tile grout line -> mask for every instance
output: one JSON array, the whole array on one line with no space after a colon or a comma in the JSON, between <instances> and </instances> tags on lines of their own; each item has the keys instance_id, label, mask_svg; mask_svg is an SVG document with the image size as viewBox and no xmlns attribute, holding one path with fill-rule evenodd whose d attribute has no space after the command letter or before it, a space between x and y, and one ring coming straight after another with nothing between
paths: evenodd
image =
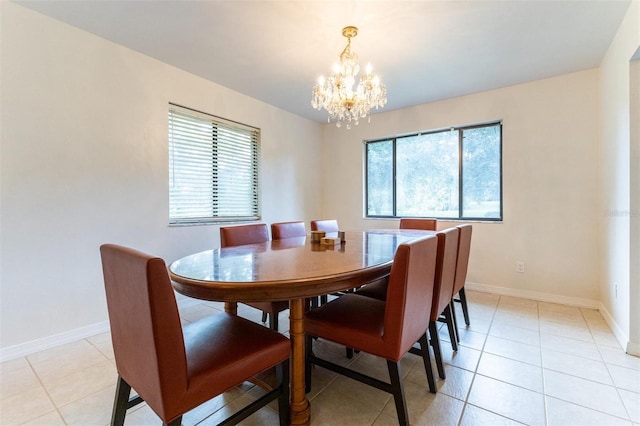
<instances>
[{"instance_id":1,"label":"tile grout line","mask_svg":"<svg viewBox=\"0 0 640 426\"><path fill-rule=\"evenodd\" d=\"M631 414L624 401L620 392L620 389L617 384L611 372L608 361L607 363L601 351L601 345L596 342L594 337L594 342L599 353L602 359L603 363L612 382L615 389L617 395L624 409L627 416L626 420L633 422ZM593 339L593 332L587 323L590 332ZM581 310L582 315L584 315Z\"/></svg>"},{"instance_id":2,"label":"tile grout line","mask_svg":"<svg viewBox=\"0 0 640 426\"><path fill-rule=\"evenodd\" d=\"M543 364L543 385L545 401L545 412L546 410L546 401L547 397L561 401L586 409L590 410L613 417L624 420L631 421L628 411L622 400L615 382L611 376L613 386L590 379L578 376L557 370L549 369L548 370L568 376L594 383L598 385L606 386L615 388L619 398L628 417L624 418L619 416L590 407L586 407L573 401L553 396L547 395L546 386L546 381L544 373L546 369ZM607 364L604 360L600 351L600 346L594 340L594 344L600 355L602 362L607 368L607 372L610 374ZM589 361L595 361L578 355L568 354L566 352L554 351L560 353L585 359ZM576 340L582 342L582 340Z\"/></svg>"},{"instance_id":3,"label":"tile grout line","mask_svg":"<svg viewBox=\"0 0 640 426\"><path fill-rule=\"evenodd\" d=\"M517 384L512 383L496 378L489 376L485 376L477 372L473 375L475 380L475 375L479 375L490 379L502 383L528 391L541 395L543 400L543 409L545 416L545 425L546 423L546 411L544 385L542 392L535 391ZM487 353L490 354L517 362L541 368L541 375L543 369L542 367L502 355L496 355L489 352ZM524 424L520 421L502 414L491 411L484 407L478 407L484 410L517 423ZM503 337L493 336L494 337L503 340L534 347L537 346ZM502 299L501 295L494 315L494 320L500 307L500 302ZM539 322L539 310L538 303L536 300L536 313L537 319ZM529 329L517 326L512 326L515 328L519 328L525 330L529 330ZM542 351L541 340L537 350ZM493 324L493 318L490 327L489 332ZM540 330L537 330L538 334L540 336ZM484 353L484 345L483 349L482 353ZM487 333L487 340L489 336ZM474 406L476 405L470 404L470 405ZM531 331L537 331L535 330L530 330Z\"/></svg>"},{"instance_id":4,"label":"tile grout line","mask_svg":"<svg viewBox=\"0 0 640 426\"><path fill-rule=\"evenodd\" d=\"M59 417L66 426L68 424L65 418L64 418L57 405L53 400L49 392L45 386L40 376L36 371L31 362L26 355L25 360L29 366L29 367L35 376L42 389L46 395L50 402L54 408L53 411L57 413ZM33 421L42 416L40 416L27 421ZM42 414L46 415L47 413Z\"/></svg>"},{"instance_id":5,"label":"tile grout line","mask_svg":"<svg viewBox=\"0 0 640 426\"><path fill-rule=\"evenodd\" d=\"M502 296L498 296L498 298L495 305L494 304L493 312L482 347L480 351L480 356L477 362L473 372L473 376L465 397L463 404L463 406L457 425L460 426L466 410L468 405L473 405L468 402L469 397L478 372L479 365L482 359L489 335L489 331L490 331L494 321L499 303ZM497 412L493 414L499 415Z\"/></svg>"},{"instance_id":6,"label":"tile grout line","mask_svg":"<svg viewBox=\"0 0 640 426\"><path fill-rule=\"evenodd\" d=\"M544 420L546 426L549 422L549 416L547 404L547 386L545 372L545 358L543 353L542 340L542 331L540 325L541 318L540 315L540 307L538 302L536 302L538 325L538 336L540 344L539 347L540 358L541 364L541 368L540 372L542 376L542 393Z\"/></svg>"}]
</instances>

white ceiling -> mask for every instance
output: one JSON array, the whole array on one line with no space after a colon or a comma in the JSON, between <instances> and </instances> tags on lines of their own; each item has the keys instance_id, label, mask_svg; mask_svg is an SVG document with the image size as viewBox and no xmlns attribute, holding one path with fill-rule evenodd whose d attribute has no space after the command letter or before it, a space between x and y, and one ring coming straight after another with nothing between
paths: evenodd
<instances>
[{"instance_id":1,"label":"white ceiling","mask_svg":"<svg viewBox=\"0 0 640 426\"><path fill-rule=\"evenodd\" d=\"M352 40L352 49L359 55L362 68L369 61L389 89L386 111L597 67L610 43L630 4L630 0L565 0L373 1L347 1L301 0L295 1L87 0L16 0L17 3L298 115L326 123L326 114L313 109L310 104L312 86L320 74L328 74L346 43L340 31L346 25L359 27L359 35Z\"/></svg>"}]
</instances>

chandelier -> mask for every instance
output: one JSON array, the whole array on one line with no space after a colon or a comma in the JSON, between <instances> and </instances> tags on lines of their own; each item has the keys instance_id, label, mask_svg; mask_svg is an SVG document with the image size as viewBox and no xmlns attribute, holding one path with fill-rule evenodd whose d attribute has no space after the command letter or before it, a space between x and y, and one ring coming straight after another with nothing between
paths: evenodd
<instances>
[{"instance_id":1,"label":"chandelier","mask_svg":"<svg viewBox=\"0 0 640 426\"><path fill-rule=\"evenodd\" d=\"M357 60L357 54L351 51L351 38L357 35L358 29L352 25L342 29L342 35L348 39L347 45L340 55L340 63L335 65L332 73L326 81L323 75L319 78L317 84L313 87L311 105L318 110L325 108L328 113L328 122L335 118L337 127L341 127L343 120L346 124L346 128L351 129L351 122L358 126L360 118L368 117L370 123L370 112L372 108L381 108L387 103L386 92L386 87L380 80L378 76L372 73L371 64L367 65L366 72L356 84L356 79L360 70Z\"/></svg>"}]
</instances>

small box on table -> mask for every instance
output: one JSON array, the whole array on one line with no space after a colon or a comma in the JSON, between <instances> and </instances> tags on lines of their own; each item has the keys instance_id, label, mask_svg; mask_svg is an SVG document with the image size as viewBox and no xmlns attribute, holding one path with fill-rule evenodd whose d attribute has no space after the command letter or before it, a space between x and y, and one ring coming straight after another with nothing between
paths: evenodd
<instances>
[{"instance_id":1,"label":"small box on table","mask_svg":"<svg viewBox=\"0 0 640 426\"><path fill-rule=\"evenodd\" d=\"M341 244L341 242L339 238L329 237L323 237L320 242L321 242L322 245L333 246L337 246Z\"/></svg>"}]
</instances>

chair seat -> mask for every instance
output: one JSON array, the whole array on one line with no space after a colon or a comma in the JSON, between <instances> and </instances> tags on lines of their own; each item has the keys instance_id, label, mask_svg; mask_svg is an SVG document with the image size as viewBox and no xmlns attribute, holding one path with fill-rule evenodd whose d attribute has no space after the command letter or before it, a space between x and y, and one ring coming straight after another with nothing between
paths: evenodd
<instances>
[{"instance_id":1,"label":"chair seat","mask_svg":"<svg viewBox=\"0 0 640 426\"><path fill-rule=\"evenodd\" d=\"M385 278L365 285L356 290L356 294L379 300L383 301L386 300L387 292L388 279Z\"/></svg>"},{"instance_id":2,"label":"chair seat","mask_svg":"<svg viewBox=\"0 0 640 426\"><path fill-rule=\"evenodd\" d=\"M220 313L183 326L183 331L187 361L187 374L189 385L187 394L190 398L206 400L210 398L211 393L221 393L261 372L274 366L290 356L290 341L282 335L243 318L224 313ZM224 370L224 375L219 374Z\"/></svg>"},{"instance_id":3,"label":"chair seat","mask_svg":"<svg viewBox=\"0 0 640 426\"><path fill-rule=\"evenodd\" d=\"M308 311L305 315L305 330L308 334L319 337L329 336L332 341L352 348L387 358L383 338L385 311L386 304L382 301L355 294L348 293L316 309Z\"/></svg>"}]
</instances>

